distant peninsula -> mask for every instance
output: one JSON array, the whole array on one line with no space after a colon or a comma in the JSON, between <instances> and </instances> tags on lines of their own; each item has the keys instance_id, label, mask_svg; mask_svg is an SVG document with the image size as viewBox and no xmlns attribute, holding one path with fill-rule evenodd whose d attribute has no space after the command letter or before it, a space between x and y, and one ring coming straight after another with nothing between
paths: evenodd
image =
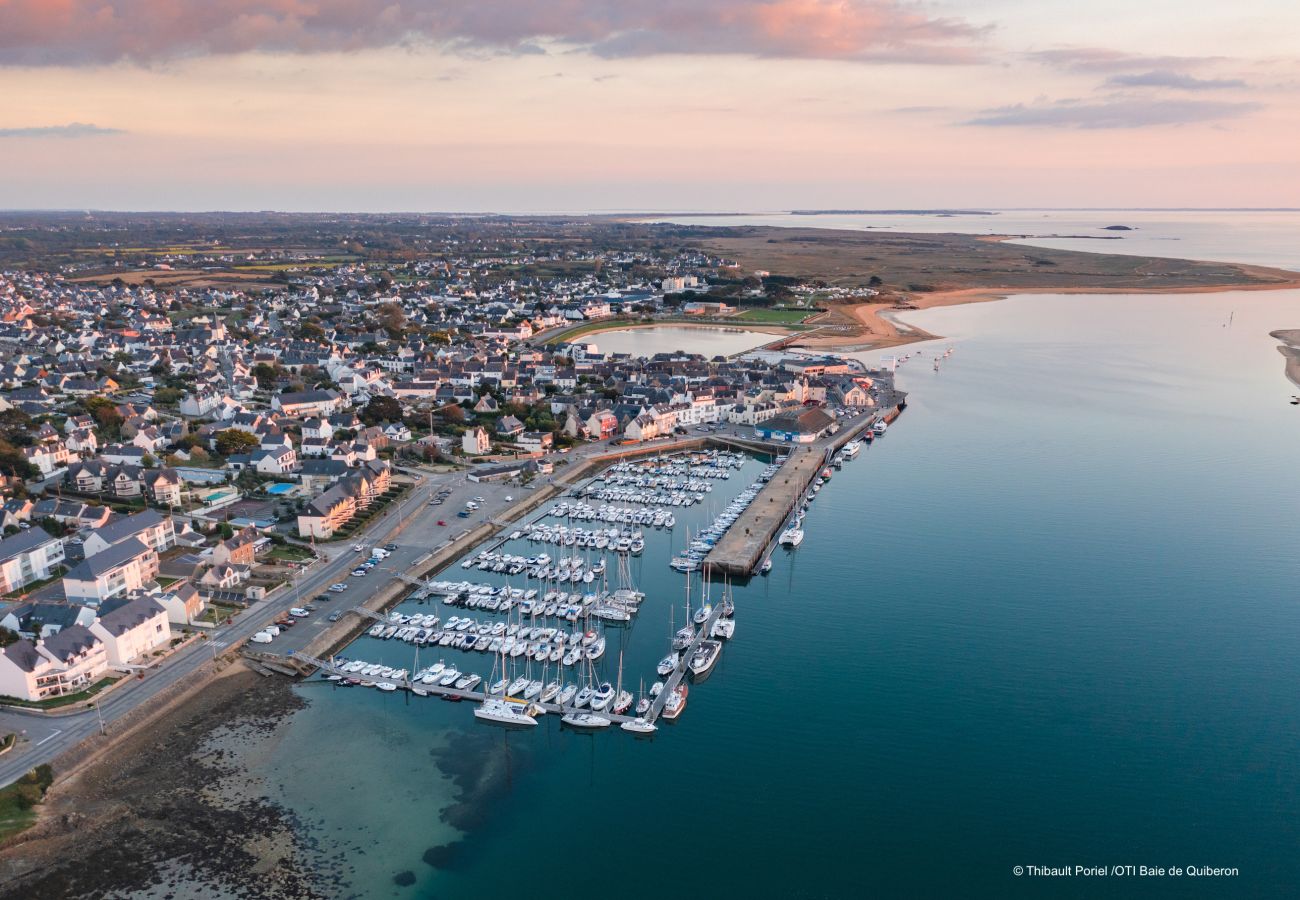
<instances>
[{"instance_id":1,"label":"distant peninsula","mask_svg":"<svg viewBox=\"0 0 1300 900\"><path fill-rule=\"evenodd\" d=\"M808 210L791 210L790 215L807 216L832 215L888 215L945 216L995 216L999 214L993 211L961 209L812 209Z\"/></svg>"}]
</instances>

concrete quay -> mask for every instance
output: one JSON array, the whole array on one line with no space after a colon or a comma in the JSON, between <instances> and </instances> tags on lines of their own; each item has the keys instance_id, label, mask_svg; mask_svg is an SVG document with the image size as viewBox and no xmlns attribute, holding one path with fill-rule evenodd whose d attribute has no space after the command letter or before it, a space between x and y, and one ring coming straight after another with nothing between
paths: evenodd
<instances>
[{"instance_id":1,"label":"concrete quay","mask_svg":"<svg viewBox=\"0 0 1300 900\"><path fill-rule=\"evenodd\" d=\"M739 577L749 576L757 569L763 556L826 462L826 445L819 443L789 447L790 456L740 517L705 558L704 569L710 576L717 574Z\"/></svg>"}]
</instances>

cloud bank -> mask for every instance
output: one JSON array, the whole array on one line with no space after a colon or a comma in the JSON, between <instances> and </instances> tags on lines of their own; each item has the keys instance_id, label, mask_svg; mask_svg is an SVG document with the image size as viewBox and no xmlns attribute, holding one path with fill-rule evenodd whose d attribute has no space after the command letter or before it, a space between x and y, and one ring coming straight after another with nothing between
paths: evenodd
<instances>
[{"instance_id":1,"label":"cloud bank","mask_svg":"<svg viewBox=\"0 0 1300 900\"><path fill-rule=\"evenodd\" d=\"M1165 88L1188 91L1243 89L1247 87L1246 81L1238 79L1205 79L1167 70L1154 70L1140 73L1115 75L1107 79L1106 85L1113 87L1148 87Z\"/></svg>"},{"instance_id":2,"label":"cloud bank","mask_svg":"<svg viewBox=\"0 0 1300 900\"><path fill-rule=\"evenodd\" d=\"M1259 108L1258 104L1185 99L1177 100L1154 100L1119 97L1098 101L1065 100L1033 105L1018 104L983 110L975 117L963 123L970 126L1087 129L1130 129L1154 126L1180 125L1220 120L1240 116Z\"/></svg>"},{"instance_id":3,"label":"cloud bank","mask_svg":"<svg viewBox=\"0 0 1300 900\"><path fill-rule=\"evenodd\" d=\"M1137 70L1178 70L1200 66L1218 60L1214 57L1168 56L1157 56L1134 54L1105 48L1091 47L1059 47L1047 50L1033 51L1026 54L1029 59L1067 71L1090 73L1130 72Z\"/></svg>"},{"instance_id":4,"label":"cloud bank","mask_svg":"<svg viewBox=\"0 0 1300 900\"><path fill-rule=\"evenodd\" d=\"M541 43L554 42L610 58L674 54L739 54L771 58L961 63L978 60L975 44L983 31L958 19L929 17L901 0L544 0L535 3L512 0L0 0L0 65L96 65L126 60L145 64L179 57L259 51L310 53L428 44L518 53L539 52Z\"/></svg>"}]
</instances>

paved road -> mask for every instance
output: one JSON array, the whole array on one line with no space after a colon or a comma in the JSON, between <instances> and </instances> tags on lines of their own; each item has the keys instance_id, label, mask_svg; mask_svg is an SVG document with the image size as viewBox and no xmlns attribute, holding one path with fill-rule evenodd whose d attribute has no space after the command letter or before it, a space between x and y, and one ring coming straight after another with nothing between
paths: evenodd
<instances>
[{"instance_id":1,"label":"paved road","mask_svg":"<svg viewBox=\"0 0 1300 900\"><path fill-rule=\"evenodd\" d=\"M27 739L0 760L0 785L7 785L35 766L47 762L99 731L101 719L108 732L128 712L212 660L217 653L244 639L303 600L323 591L331 583L350 580L347 574L359 555L352 552L351 544L321 547L323 558L298 578L293 588L254 604L231 623L209 631L210 639L183 648L141 678L110 692L95 709L64 716L46 716L39 713L10 709L0 712L0 731L21 733ZM356 540L370 546L384 543L401 520L411 520L403 539L418 541L430 511L444 507L428 507L428 500L441 483L455 478L464 479L464 475L424 476L422 483L367 528ZM358 583L345 595L353 604L361 602L380 588L382 580L375 578L369 588ZM413 559L425 551L411 544L392 559Z\"/></svg>"}]
</instances>

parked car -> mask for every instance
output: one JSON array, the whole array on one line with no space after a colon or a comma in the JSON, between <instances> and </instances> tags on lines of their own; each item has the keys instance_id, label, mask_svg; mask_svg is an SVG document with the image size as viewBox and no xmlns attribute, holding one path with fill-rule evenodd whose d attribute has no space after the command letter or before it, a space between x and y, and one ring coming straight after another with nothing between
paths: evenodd
<instances>
[{"instance_id":1,"label":"parked car","mask_svg":"<svg viewBox=\"0 0 1300 900\"><path fill-rule=\"evenodd\" d=\"M336 583L329 586L328 590L335 593L339 593L347 590L349 584L345 583Z\"/></svg>"},{"instance_id":2,"label":"parked car","mask_svg":"<svg viewBox=\"0 0 1300 900\"><path fill-rule=\"evenodd\" d=\"M303 608L294 607L289 610L289 614L297 618L305 618L309 616L310 612Z\"/></svg>"},{"instance_id":3,"label":"parked car","mask_svg":"<svg viewBox=\"0 0 1300 900\"><path fill-rule=\"evenodd\" d=\"M510 495L508 495L503 499L507 502L511 502L514 498Z\"/></svg>"},{"instance_id":4,"label":"parked car","mask_svg":"<svg viewBox=\"0 0 1300 900\"><path fill-rule=\"evenodd\" d=\"M436 525L445 527L447 525L446 524L445 520L439 520L438 519Z\"/></svg>"},{"instance_id":5,"label":"parked car","mask_svg":"<svg viewBox=\"0 0 1300 900\"><path fill-rule=\"evenodd\" d=\"M367 575L367 569L359 567L359 568L352 570L350 574L354 577L361 577Z\"/></svg>"},{"instance_id":6,"label":"parked car","mask_svg":"<svg viewBox=\"0 0 1300 900\"><path fill-rule=\"evenodd\" d=\"M336 622L340 619L342 615L342 611L334 611L327 616L327 621L332 622Z\"/></svg>"},{"instance_id":7,"label":"parked car","mask_svg":"<svg viewBox=\"0 0 1300 900\"><path fill-rule=\"evenodd\" d=\"M251 636L250 640L255 643L263 644L272 642L274 636L265 631L260 631Z\"/></svg>"},{"instance_id":8,"label":"parked car","mask_svg":"<svg viewBox=\"0 0 1300 900\"><path fill-rule=\"evenodd\" d=\"M469 512L465 510L462 510L457 513L457 517L464 518L469 518Z\"/></svg>"},{"instance_id":9,"label":"parked car","mask_svg":"<svg viewBox=\"0 0 1300 900\"><path fill-rule=\"evenodd\" d=\"M394 552L398 549L398 545L394 543L388 543L382 548L386 551L390 553Z\"/></svg>"}]
</instances>

